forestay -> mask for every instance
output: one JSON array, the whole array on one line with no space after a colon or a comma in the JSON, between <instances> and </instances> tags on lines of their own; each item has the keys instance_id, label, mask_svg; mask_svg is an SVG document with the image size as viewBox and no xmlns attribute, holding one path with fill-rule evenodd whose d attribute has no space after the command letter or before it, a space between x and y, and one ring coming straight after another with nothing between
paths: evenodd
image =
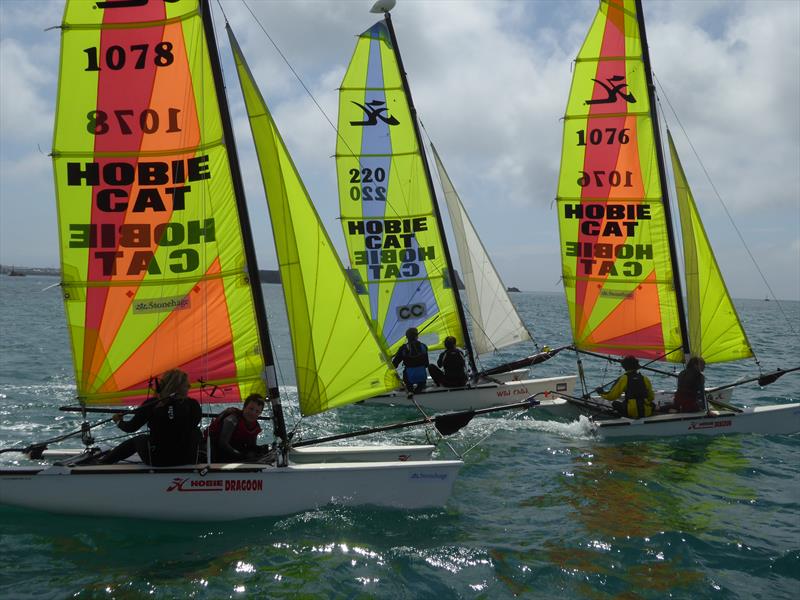
<instances>
[{"instance_id":1,"label":"forestay","mask_svg":"<svg viewBox=\"0 0 800 600\"><path fill-rule=\"evenodd\" d=\"M423 340L432 348L442 347L445 336L455 336L460 347L466 344L452 283L448 280L448 265L441 231L414 126L413 117L386 23L379 22L360 35L340 90L337 150L336 154L342 224L351 264L360 277L364 293L361 298L379 335L391 353L403 343L406 329L413 326L420 329Z\"/></svg>"},{"instance_id":2,"label":"forestay","mask_svg":"<svg viewBox=\"0 0 800 600\"><path fill-rule=\"evenodd\" d=\"M599 10L577 58L565 119L563 147L557 202L560 231L563 279L575 345L580 349L618 355L631 354L639 357L682 362L684 355L674 271L668 238L665 200L658 164L636 6L633 0L601 1Z\"/></svg>"},{"instance_id":3,"label":"forestay","mask_svg":"<svg viewBox=\"0 0 800 600\"><path fill-rule=\"evenodd\" d=\"M191 393L207 402L236 402L252 391L265 392L264 367L251 286L260 284L248 277L243 238L204 29L196 0L133 4L129 2L69 2L65 10L53 156L58 207L63 291L80 400L88 404L133 404L146 398L150 378L170 368L184 369L192 381L206 384Z\"/></svg>"},{"instance_id":4,"label":"forestay","mask_svg":"<svg viewBox=\"0 0 800 600\"><path fill-rule=\"evenodd\" d=\"M227 27L255 144L267 198L286 304L294 354L301 413L309 415L391 391L400 385L396 372L385 354L315 209L264 100L254 80L231 29Z\"/></svg>"},{"instance_id":5,"label":"forestay","mask_svg":"<svg viewBox=\"0 0 800 600\"><path fill-rule=\"evenodd\" d=\"M507 291L461 201L435 147L431 144L432 151L447 205L461 266L461 271L472 323L471 338L475 352L479 354L488 353L524 341L530 341L531 337L509 297Z\"/></svg>"}]
</instances>

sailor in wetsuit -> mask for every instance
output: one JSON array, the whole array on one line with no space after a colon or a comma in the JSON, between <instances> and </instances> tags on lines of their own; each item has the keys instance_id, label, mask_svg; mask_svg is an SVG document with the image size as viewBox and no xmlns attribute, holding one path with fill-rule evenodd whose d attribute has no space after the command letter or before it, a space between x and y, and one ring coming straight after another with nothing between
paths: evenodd
<instances>
[{"instance_id":1,"label":"sailor in wetsuit","mask_svg":"<svg viewBox=\"0 0 800 600\"><path fill-rule=\"evenodd\" d=\"M404 367L402 379L409 394L421 392L426 386L427 378L427 369L429 362L427 346L418 340L419 335L417 329L413 327L406 330L406 336L407 342L399 348L392 360L394 366L397 367L402 363Z\"/></svg>"},{"instance_id":2,"label":"sailor in wetsuit","mask_svg":"<svg viewBox=\"0 0 800 600\"><path fill-rule=\"evenodd\" d=\"M149 400L136 409L131 420L124 421L121 414L114 415L114 420L122 431L129 433L139 430L146 423L150 432L130 438L98 459L98 464L112 464L138 453L143 463L154 466L172 466L197 463L201 434L198 426L202 417L201 407L196 400L188 397L190 387L187 374L178 369L165 372L159 381L159 396Z\"/></svg>"},{"instance_id":3,"label":"sailor in wetsuit","mask_svg":"<svg viewBox=\"0 0 800 600\"><path fill-rule=\"evenodd\" d=\"M648 378L638 372L640 366L637 359L632 356L627 356L620 362L625 371L609 392L603 393L601 387L596 390L604 399L612 401L612 406L619 415L634 419L650 416L654 413L654 395L651 384ZM621 402L615 400L624 394L625 399Z\"/></svg>"},{"instance_id":4,"label":"sailor in wetsuit","mask_svg":"<svg viewBox=\"0 0 800 600\"><path fill-rule=\"evenodd\" d=\"M466 364L463 352L456 347L456 338L452 336L447 336L444 341L445 349L438 358L437 365L431 365L428 367L431 377L439 386L446 387L461 387L466 385L467 381Z\"/></svg>"},{"instance_id":5,"label":"sailor in wetsuit","mask_svg":"<svg viewBox=\"0 0 800 600\"><path fill-rule=\"evenodd\" d=\"M705 409L705 379L703 372L705 365L705 360L698 356L693 356L688 361L684 370L679 373L678 378L677 390L674 396L672 408L676 409L679 412L697 412Z\"/></svg>"}]
</instances>

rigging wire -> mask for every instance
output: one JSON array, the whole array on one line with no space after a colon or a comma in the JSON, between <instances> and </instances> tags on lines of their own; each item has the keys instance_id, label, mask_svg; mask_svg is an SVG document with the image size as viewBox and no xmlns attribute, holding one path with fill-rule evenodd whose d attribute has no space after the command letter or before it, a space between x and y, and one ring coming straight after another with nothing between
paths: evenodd
<instances>
[{"instance_id":1,"label":"rigging wire","mask_svg":"<svg viewBox=\"0 0 800 600\"><path fill-rule=\"evenodd\" d=\"M791 322L761 269L759 265L727 207L722 197L698 153L669 98L664 87L654 73L653 77L661 91L668 107L676 120L701 168L725 213L754 265L769 293L778 306L792 333L797 334Z\"/></svg>"},{"instance_id":2,"label":"rigging wire","mask_svg":"<svg viewBox=\"0 0 800 600\"><path fill-rule=\"evenodd\" d=\"M340 134L337 128L333 123L298 73L262 24L248 4L246 0L242 0L242 4L247 8L256 23L263 32L292 73L316 106L325 119L338 136L347 145L346 141ZM220 0L216 1L220 4Z\"/></svg>"}]
</instances>

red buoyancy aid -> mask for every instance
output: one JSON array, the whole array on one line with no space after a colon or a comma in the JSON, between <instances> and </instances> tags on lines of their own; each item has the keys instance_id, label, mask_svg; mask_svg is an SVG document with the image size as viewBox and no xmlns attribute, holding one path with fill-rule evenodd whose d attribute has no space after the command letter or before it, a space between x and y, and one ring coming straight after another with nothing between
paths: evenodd
<instances>
[{"instance_id":1,"label":"red buoyancy aid","mask_svg":"<svg viewBox=\"0 0 800 600\"><path fill-rule=\"evenodd\" d=\"M262 430L258 422L249 425L243 417L242 410L237 407L229 407L224 410L214 418L205 432L206 437L211 436L212 442L216 443L219 437L224 419L231 415L237 415L237 424L231 436L230 445L237 450L244 451L257 445L257 438Z\"/></svg>"},{"instance_id":2,"label":"red buoyancy aid","mask_svg":"<svg viewBox=\"0 0 800 600\"><path fill-rule=\"evenodd\" d=\"M257 422L250 424L240 415L236 427L231 436L230 445L235 449L241 451L245 451L257 447L257 437L262 430L260 426Z\"/></svg>"}]
</instances>

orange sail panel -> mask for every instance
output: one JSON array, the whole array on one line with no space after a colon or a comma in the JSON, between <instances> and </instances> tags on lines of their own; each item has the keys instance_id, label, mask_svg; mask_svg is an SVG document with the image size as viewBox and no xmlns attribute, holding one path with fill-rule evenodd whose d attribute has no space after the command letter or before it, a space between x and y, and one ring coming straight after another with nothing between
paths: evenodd
<instances>
[{"instance_id":1,"label":"orange sail panel","mask_svg":"<svg viewBox=\"0 0 800 600\"><path fill-rule=\"evenodd\" d=\"M58 212L64 297L80 400L88 404L135 404L147 397L149 382L169 368L180 368L188 372L195 396L206 402L235 402L251 391L264 391L263 364L239 218L212 71L198 0L178 0L171 2L85 2L69 0L65 8L53 156Z\"/></svg>"},{"instance_id":2,"label":"orange sail panel","mask_svg":"<svg viewBox=\"0 0 800 600\"><path fill-rule=\"evenodd\" d=\"M631 0L602 1L594 21L577 58L565 117L562 157L557 200L561 245L563 281L570 315L574 342L578 348L616 355L628 355L679 362L683 360L682 341L667 230L654 137L635 2Z\"/></svg>"}]
</instances>

